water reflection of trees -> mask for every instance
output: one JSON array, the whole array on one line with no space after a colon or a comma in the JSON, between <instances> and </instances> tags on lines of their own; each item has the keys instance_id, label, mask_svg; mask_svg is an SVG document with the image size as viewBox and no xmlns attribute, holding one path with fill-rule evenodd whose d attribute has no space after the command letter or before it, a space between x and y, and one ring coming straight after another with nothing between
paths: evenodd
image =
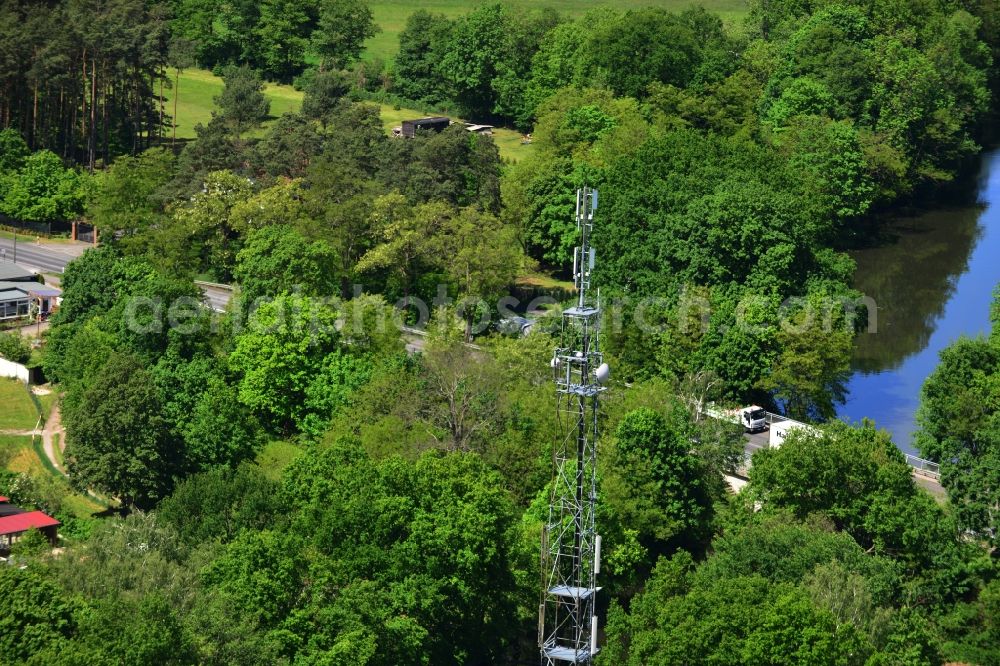
<instances>
[{"instance_id":1,"label":"water reflection of trees","mask_svg":"<svg viewBox=\"0 0 1000 666\"><path fill-rule=\"evenodd\" d=\"M863 293L875 299L878 306L878 333L859 335L851 362L854 369L867 373L896 369L908 357L924 349L929 341L960 276L967 270L971 253L980 234L978 219L982 211L981 207L971 206L964 208L932 212L915 217L899 219L887 227L887 241L880 246L857 251L853 255L857 263L855 287Z\"/></svg>"}]
</instances>

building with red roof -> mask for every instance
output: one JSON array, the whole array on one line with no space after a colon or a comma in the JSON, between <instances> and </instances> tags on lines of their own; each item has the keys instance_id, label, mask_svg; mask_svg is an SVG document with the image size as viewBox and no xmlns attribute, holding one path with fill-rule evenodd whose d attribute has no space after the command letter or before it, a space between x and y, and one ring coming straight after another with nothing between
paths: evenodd
<instances>
[{"instance_id":1,"label":"building with red roof","mask_svg":"<svg viewBox=\"0 0 1000 666\"><path fill-rule=\"evenodd\" d=\"M55 544L57 537L57 528L61 523L57 520L40 511L30 511L17 513L0 517L0 552L9 551L10 547L27 532L32 529L38 529L49 539L50 543Z\"/></svg>"}]
</instances>

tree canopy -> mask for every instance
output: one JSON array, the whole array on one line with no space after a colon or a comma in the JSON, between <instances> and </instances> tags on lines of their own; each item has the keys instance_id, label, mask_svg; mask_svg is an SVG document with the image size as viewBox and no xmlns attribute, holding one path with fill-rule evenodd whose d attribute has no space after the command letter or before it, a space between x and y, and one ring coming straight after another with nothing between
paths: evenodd
<instances>
[{"instance_id":1,"label":"tree canopy","mask_svg":"<svg viewBox=\"0 0 1000 666\"><path fill-rule=\"evenodd\" d=\"M113 355L94 378L93 383L82 395L78 404L66 414L68 444L66 456L73 483L80 489L93 488L120 498L125 506L148 508L167 495L172 485L172 475L179 463L173 441L168 438L159 397L148 373L133 355Z\"/></svg>"},{"instance_id":2,"label":"tree canopy","mask_svg":"<svg viewBox=\"0 0 1000 666\"><path fill-rule=\"evenodd\" d=\"M995 294L991 316L992 330L988 338L960 339L942 351L939 364L924 383L918 415L919 430L915 436L915 441L922 455L940 463L942 478L963 527L995 542L1000 536L1000 441L997 428L1000 421L996 407L996 381L1000 373L1000 359L996 345L998 339L997 306L999 295Z\"/></svg>"},{"instance_id":3,"label":"tree canopy","mask_svg":"<svg viewBox=\"0 0 1000 666\"><path fill-rule=\"evenodd\" d=\"M0 662L74 664L515 664L537 660L538 556L556 443L567 431L552 395L551 360L562 307L578 302L568 283L577 239L574 189L598 188L593 282L605 311L600 348L615 372L601 401L596 524L603 541L598 664L920 664L997 662L996 469L996 336L956 341L923 388L920 453L939 462L947 498L934 498L914 482L901 452L871 424L830 424L844 395L861 300L848 251L880 237L887 215L962 189L996 101L999 12L988 2L896 0L751 1L744 26L706 10L610 7L568 16L537 5L483 4L464 13L397 12L401 48L390 63L367 52L385 6L354 0L55 0L0 3L0 214L37 227L79 218L100 227L102 244L69 264L60 279L64 297L38 352L66 422L65 461L74 490L113 500L100 514L56 476L0 470L0 491L20 505L48 510L61 522L58 557L37 533L18 543L0 577ZM168 150L163 139L173 123L164 92L193 67L213 68L226 82L213 117ZM719 408L753 403L813 424L746 460L743 428L704 416L713 400ZM396 139L385 128L391 107L503 126L494 137L461 124ZM266 86L276 80L305 91L302 109L272 117ZM33 451L4 442L0 462L18 470ZM728 493L723 474L749 473L742 492ZM6 338L1 353L24 357L25 347Z\"/></svg>"}]
</instances>

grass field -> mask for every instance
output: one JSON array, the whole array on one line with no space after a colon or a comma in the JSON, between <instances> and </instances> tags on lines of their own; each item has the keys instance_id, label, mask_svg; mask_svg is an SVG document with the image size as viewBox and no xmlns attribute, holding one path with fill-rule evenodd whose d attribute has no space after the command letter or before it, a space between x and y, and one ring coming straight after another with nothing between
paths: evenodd
<instances>
[{"instance_id":1,"label":"grass field","mask_svg":"<svg viewBox=\"0 0 1000 666\"><path fill-rule=\"evenodd\" d=\"M369 3L381 32L367 42L366 58L381 58L390 62L398 49L398 36L410 14L420 8L454 18L466 13L480 5L482 0L430 0L423 2L408 0L376 0ZM577 17L592 9L604 6L627 9L655 6L677 11L699 4L720 15L729 23L737 22L746 14L747 0L619 0L613 3L606 0L504 0L518 11L547 6L566 16ZM194 129L197 124L207 124L215 107L214 100L222 91L222 80L206 70L190 69L184 71L177 80L175 70L168 70L172 81L178 81L176 137L180 139L191 139L196 137ZM271 103L269 124L285 112L299 110L304 95L290 86L268 83L265 88L265 95ZM493 135L503 158L510 161L518 161L531 152L531 146L522 144L520 134L512 130L500 129ZM387 130L398 125L402 119L418 118L427 114L409 109L396 109L382 104L382 121ZM165 90L166 112L173 115L175 89ZM249 136L259 136L266 130L258 129Z\"/></svg>"},{"instance_id":2,"label":"grass field","mask_svg":"<svg viewBox=\"0 0 1000 666\"><path fill-rule=\"evenodd\" d=\"M367 42L366 58L380 57L387 61L393 58L398 49L398 35L405 26L406 19L417 9L425 9L433 13L441 13L453 18L466 13L480 5L482 0L427 0L420 2L409 0L375 0L369 3L374 15L375 23L383 29ZM603 6L609 6L619 9L632 9L650 6L658 6L674 11L680 11L696 3L719 14L729 23L736 22L746 14L747 0L619 0L615 3L604 0L506 0L507 4L522 10L544 7L551 7L565 16L577 17L592 9Z\"/></svg>"},{"instance_id":3,"label":"grass field","mask_svg":"<svg viewBox=\"0 0 1000 666\"><path fill-rule=\"evenodd\" d=\"M177 136L181 139L191 139L196 137L194 125L207 123L215 106L214 100L223 90L223 80L206 70L185 70L180 77L177 117L178 121ZM271 101L270 119L263 124L265 128L279 116L287 112L296 111L301 107L303 93L287 85L266 84L265 95ZM521 145L521 136L517 131L506 129L497 129L493 137L504 159L514 161L521 159L531 151L531 145ZM424 117L424 113L411 109L394 109L391 105L381 104L380 111L383 126L389 131L403 120ZM169 114L173 112L173 90L166 92L167 104L166 109ZM249 134L259 136L266 130L261 129Z\"/></svg>"},{"instance_id":4,"label":"grass field","mask_svg":"<svg viewBox=\"0 0 1000 666\"><path fill-rule=\"evenodd\" d=\"M61 445L61 435L58 433L53 433L53 452L57 463L60 467L65 468L64 452Z\"/></svg>"},{"instance_id":5,"label":"grass field","mask_svg":"<svg viewBox=\"0 0 1000 666\"><path fill-rule=\"evenodd\" d=\"M53 392L45 394L36 394L35 398L39 404L43 418L43 420L47 420L52 411L52 407L58 396Z\"/></svg>"},{"instance_id":6,"label":"grass field","mask_svg":"<svg viewBox=\"0 0 1000 666\"><path fill-rule=\"evenodd\" d=\"M78 518L86 519L107 508L89 497L72 491L63 477L44 456L40 436L9 434L0 434L0 465L5 464L9 471L39 476L54 476L57 483L65 487L62 503L64 509ZM0 429L17 430L32 430L38 421L39 412L23 384L14 380L0 379ZM53 394L38 397L42 409L50 409L52 401L57 397ZM57 450L59 444L57 435L54 443Z\"/></svg>"},{"instance_id":7,"label":"grass field","mask_svg":"<svg viewBox=\"0 0 1000 666\"><path fill-rule=\"evenodd\" d=\"M71 490L63 478L42 459L41 446L40 441L33 441L32 436L0 435L0 450L4 453L0 459L7 459L7 469L13 472L38 476L51 475L57 477L57 482L65 487L66 492L61 501L64 510L81 519L89 519L95 514L105 510L106 506L95 501L89 497Z\"/></svg>"},{"instance_id":8,"label":"grass field","mask_svg":"<svg viewBox=\"0 0 1000 666\"><path fill-rule=\"evenodd\" d=\"M24 384L16 380L3 378L0 382L0 430L33 430L38 422L38 412Z\"/></svg>"},{"instance_id":9,"label":"grass field","mask_svg":"<svg viewBox=\"0 0 1000 666\"><path fill-rule=\"evenodd\" d=\"M25 435L14 435L0 434L0 460L7 460L7 469L14 472L38 472L41 468L41 463L34 454L32 448L32 437Z\"/></svg>"},{"instance_id":10,"label":"grass field","mask_svg":"<svg viewBox=\"0 0 1000 666\"><path fill-rule=\"evenodd\" d=\"M63 509L80 519L91 519L94 515L107 509L108 503L100 503L90 496L78 493L72 490L63 476L52 464L44 454L41 437L29 438L30 444L29 448L21 453L20 462L12 462L9 467L14 471L22 471L37 475L43 475L47 474L55 478L57 483L63 486L66 491L61 500ZM58 452L58 434L53 444ZM15 469L15 465L25 465L26 469ZM61 465L61 456L57 454L60 459Z\"/></svg>"},{"instance_id":11,"label":"grass field","mask_svg":"<svg viewBox=\"0 0 1000 666\"><path fill-rule=\"evenodd\" d=\"M63 498L63 508L73 514L76 518L85 519L93 518L94 514L102 513L107 510L107 506L99 503L83 495L74 493L68 495Z\"/></svg>"},{"instance_id":12,"label":"grass field","mask_svg":"<svg viewBox=\"0 0 1000 666\"><path fill-rule=\"evenodd\" d=\"M533 272L524 274L517 278L516 284L520 286L540 288L543 289L559 289L572 292L575 288L573 281L561 280L553 276L538 272Z\"/></svg>"},{"instance_id":13,"label":"grass field","mask_svg":"<svg viewBox=\"0 0 1000 666\"><path fill-rule=\"evenodd\" d=\"M509 161L517 161L527 156L532 150L531 144L521 144L522 135L514 130L503 128L495 128L493 138L499 149L502 158ZM380 113L383 125L388 132L394 127L400 125L403 120L423 117L427 114L411 109L395 109L391 105L381 104ZM452 120L461 120L456 117Z\"/></svg>"},{"instance_id":14,"label":"grass field","mask_svg":"<svg viewBox=\"0 0 1000 666\"><path fill-rule=\"evenodd\" d=\"M207 124L211 118L212 111L216 109L214 98L222 93L223 80L206 70L190 69L183 71L179 79L179 95L177 99L177 137L181 139L196 138L194 127L198 124ZM265 95L270 102L270 113L272 120L289 111L297 111L301 105L303 94L290 86L267 83L265 87ZM166 106L165 111L169 114L173 114L175 89L165 90ZM176 81L176 70L170 70L171 81Z\"/></svg>"},{"instance_id":15,"label":"grass field","mask_svg":"<svg viewBox=\"0 0 1000 666\"><path fill-rule=\"evenodd\" d=\"M42 239L42 244L49 244L49 243L66 245L76 243L68 237L54 235L51 237ZM31 233L17 232L18 243L25 242L33 242L37 236ZM0 229L0 238L8 240L12 240L15 234L11 231Z\"/></svg>"},{"instance_id":16,"label":"grass field","mask_svg":"<svg viewBox=\"0 0 1000 666\"><path fill-rule=\"evenodd\" d=\"M303 452L300 447L285 441L276 440L270 442L258 453L256 461L267 477L273 480L280 480L283 470L297 457Z\"/></svg>"}]
</instances>

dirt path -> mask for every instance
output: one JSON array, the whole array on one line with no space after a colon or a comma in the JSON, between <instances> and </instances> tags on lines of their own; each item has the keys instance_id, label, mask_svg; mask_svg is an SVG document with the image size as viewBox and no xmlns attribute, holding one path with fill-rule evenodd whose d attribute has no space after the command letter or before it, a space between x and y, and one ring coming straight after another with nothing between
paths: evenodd
<instances>
[{"instance_id":1,"label":"dirt path","mask_svg":"<svg viewBox=\"0 0 1000 666\"><path fill-rule=\"evenodd\" d=\"M18 332L21 336L31 338L37 338L49 329L50 323L49 321L44 321L42 322L35 322L22 325L22 326L10 329L10 330Z\"/></svg>"},{"instance_id":2,"label":"dirt path","mask_svg":"<svg viewBox=\"0 0 1000 666\"><path fill-rule=\"evenodd\" d=\"M55 454L54 434L59 434L59 440L60 454L65 446L65 431L62 426L59 405L58 401L55 401L41 433L44 452L54 467L64 476L68 476Z\"/></svg>"},{"instance_id":3,"label":"dirt path","mask_svg":"<svg viewBox=\"0 0 1000 666\"><path fill-rule=\"evenodd\" d=\"M41 430L28 431L24 434L31 435L40 435L42 440L42 448L45 456L57 472L68 481L69 476L64 466L60 461L61 457L57 458L55 454L55 435L59 435L58 447L61 454L65 450L66 440L65 429L62 424L59 401L55 400L44 426ZM109 507L109 500L87 489L83 494L92 501L102 507ZM42 393L44 389L37 392Z\"/></svg>"}]
</instances>

